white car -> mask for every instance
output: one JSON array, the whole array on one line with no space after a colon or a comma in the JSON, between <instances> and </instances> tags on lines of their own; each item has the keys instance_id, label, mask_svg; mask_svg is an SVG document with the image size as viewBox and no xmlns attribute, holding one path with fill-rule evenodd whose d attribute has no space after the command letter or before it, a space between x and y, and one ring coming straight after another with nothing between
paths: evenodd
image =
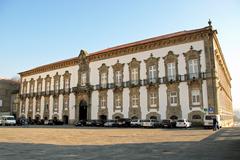
<instances>
[{"instance_id":1,"label":"white car","mask_svg":"<svg viewBox=\"0 0 240 160\"><path fill-rule=\"evenodd\" d=\"M11 125L16 125L16 121L14 117L15 116L3 116L2 115L1 120L2 125L6 125L4 126Z\"/></svg>"},{"instance_id":2,"label":"white car","mask_svg":"<svg viewBox=\"0 0 240 160\"><path fill-rule=\"evenodd\" d=\"M191 122L190 122L186 119L181 119L176 122L176 127L181 128L187 128L191 127Z\"/></svg>"},{"instance_id":3,"label":"white car","mask_svg":"<svg viewBox=\"0 0 240 160\"><path fill-rule=\"evenodd\" d=\"M212 128L213 126L213 119L215 118L217 120L218 124L217 124L220 129L222 127L221 122L221 120L220 115L208 114L210 115L205 115L204 118L204 128Z\"/></svg>"},{"instance_id":4,"label":"white car","mask_svg":"<svg viewBox=\"0 0 240 160\"><path fill-rule=\"evenodd\" d=\"M160 126L160 122L158 120L152 119L148 119L150 120L144 120L140 121L142 122L142 127L159 127Z\"/></svg>"},{"instance_id":5,"label":"white car","mask_svg":"<svg viewBox=\"0 0 240 160\"><path fill-rule=\"evenodd\" d=\"M131 119L130 126L133 127L141 127L141 120L139 119L133 119L132 121Z\"/></svg>"}]
</instances>

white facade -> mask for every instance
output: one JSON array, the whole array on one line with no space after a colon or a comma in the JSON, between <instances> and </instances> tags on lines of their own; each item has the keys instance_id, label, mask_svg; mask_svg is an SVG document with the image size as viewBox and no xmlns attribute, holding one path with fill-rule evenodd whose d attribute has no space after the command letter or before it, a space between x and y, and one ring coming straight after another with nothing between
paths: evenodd
<instances>
[{"instance_id":1,"label":"white facade","mask_svg":"<svg viewBox=\"0 0 240 160\"><path fill-rule=\"evenodd\" d=\"M192 112L200 115L201 120L205 110L209 107L208 100L207 81L205 75L206 71L206 66L205 43L203 39L198 40L161 47L133 53L106 57L99 60L95 60L87 59L91 54L87 55L81 55L78 57L79 63L66 67L62 67L37 73L25 74L20 75L22 79L21 92L21 107L19 115L35 119L36 115L41 119L52 119L55 117L62 120L65 114L68 118L70 123L75 122L82 118L81 101L86 101L87 110L84 111L86 115L85 119L100 119L102 114L108 119L112 119L121 117L128 118L133 118L146 119L150 118L165 119L174 117L188 119ZM139 68L139 76L140 84L134 87L130 87L130 70L129 65L133 60L140 61ZM152 84L148 82L148 64L153 63L147 60L151 57L157 59L158 80ZM175 81L167 80L165 63L168 56L175 57L174 62L176 64L174 73L177 73ZM117 63L123 65L122 71L123 83L120 89L114 86L114 67ZM200 76L193 79L189 79L189 69L188 62L189 59L195 59L199 62L198 71ZM108 86L106 90L99 87L100 83L100 69L104 64L108 67L107 72ZM86 75L86 86L80 85L80 81L81 69L82 61L85 66L84 56L88 61L86 62L87 66ZM42 80L42 88L40 96L40 112L36 112L37 90L39 76ZM136 91L139 95L139 108L131 108L131 94ZM70 92L64 92L64 75L70 72ZM168 92L175 91L177 95L176 107L170 105ZM157 102L156 107L149 107L150 103L150 92L157 90L156 95ZM122 95L121 109L115 108L114 103L115 99L113 95L118 94ZM59 91L56 95L54 91L55 77L56 73L60 78L60 86ZM103 109L100 108L100 96L107 95L107 107ZM47 76L51 78L51 93L47 94L45 92ZM191 93L193 89L198 90L200 95L196 97L197 105L193 105L193 101ZM63 109L64 103L64 97L69 97L68 110ZM54 112L54 97L58 99L58 110ZM34 83L34 92L31 96L30 89L31 82ZM30 103L29 99L33 100L33 109L29 112L29 107ZM47 118L45 113L46 103L49 108L47 112ZM49 97L49 104L47 103L45 97ZM24 91L24 85L27 85L27 91Z\"/></svg>"}]
</instances>

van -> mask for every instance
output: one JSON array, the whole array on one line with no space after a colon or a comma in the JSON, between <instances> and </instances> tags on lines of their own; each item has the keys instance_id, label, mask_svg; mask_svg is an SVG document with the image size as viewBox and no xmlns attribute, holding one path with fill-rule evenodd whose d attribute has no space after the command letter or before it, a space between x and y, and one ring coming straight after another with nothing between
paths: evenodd
<instances>
[{"instance_id":1,"label":"van","mask_svg":"<svg viewBox=\"0 0 240 160\"><path fill-rule=\"evenodd\" d=\"M218 115L212 114L208 114L210 115L205 115L204 118L204 128L212 128L213 126L213 119L215 118L217 120L219 128L221 128L222 127L221 122L221 120L220 115L216 114Z\"/></svg>"},{"instance_id":2,"label":"van","mask_svg":"<svg viewBox=\"0 0 240 160\"><path fill-rule=\"evenodd\" d=\"M11 115L7 116L6 115L1 117L1 121L2 125L8 126L9 125L14 125L15 126L16 125L16 121L14 117L15 116L9 116Z\"/></svg>"}]
</instances>

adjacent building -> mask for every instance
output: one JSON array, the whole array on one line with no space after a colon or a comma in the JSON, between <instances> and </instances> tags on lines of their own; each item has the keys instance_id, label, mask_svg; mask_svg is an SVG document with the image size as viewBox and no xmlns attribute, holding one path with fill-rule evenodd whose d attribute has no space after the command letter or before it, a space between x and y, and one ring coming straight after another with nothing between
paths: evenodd
<instances>
[{"instance_id":1,"label":"adjacent building","mask_svg":"<svg viewBox=\"0 0 240 160\"><path fill-rule=\"evenodd\" d=\"M186 118L197 124L201 124L203 120L203 115L212 113L221 115L223 122L225 126L232 124L232 108L231 85L231 77L224 59L224 57L217 38L217 31L212 29L211 22L209 22L209 26L203 28L169 34L151 38L114 47L88 54L86 50L81 50L79 56L69 59L31 69L20 73L21 79L20 104L20 109L19 116L23 116L30 119L59 119L71 124L79 120L94 119L115 119L120 118L143 119L177 119Z\"/></svg>"},{"instance_id":2,"label":"adjacent building","mask_svg":"<svg viewBox=\"0 0 240 160\"><path fill-rule=\"evenodd\" d=\"M12 115L17 116L17 110L19 107L19 101L18 97L19 93L20 83L17 81L8 79L0 78L0 116L3 115Z\"/></svg>"}]
</instances>

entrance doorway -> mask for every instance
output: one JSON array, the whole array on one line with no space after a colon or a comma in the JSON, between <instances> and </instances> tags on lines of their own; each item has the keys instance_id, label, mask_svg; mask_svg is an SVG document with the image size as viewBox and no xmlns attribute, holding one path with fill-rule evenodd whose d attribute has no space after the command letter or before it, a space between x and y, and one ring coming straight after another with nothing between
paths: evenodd
<instances>
[{"instance_id":1,"label":"entrance doorway","mask_svg":"<svg viewBox=\"0 0 240 160\"><path fill-rule=\"evenodd\" d=\"M105 115L100 115L99 118L101 120L107 120L107 116Z\"/></svg>"},{"instance_id":2,"label":"entrance doorway","mask_svg":"<svg viewBox=\"0 0 240 160\"><path fill-rule=\"evenodd\" d=\"M82 100L79 105L79 120L87 120L87 102L83 100Z\"/></svg>"},{"instance_id":3,"label":"entrance doorway","mask_svg":"<svg viewBox=\"0 0 240 160\"><path fill-rule=\"evenodd\" d=\"M70 118L66 115L64 115L63 118L63 122L64 124L68 124L68 119Z\"/></svg>"}]
</instances>

